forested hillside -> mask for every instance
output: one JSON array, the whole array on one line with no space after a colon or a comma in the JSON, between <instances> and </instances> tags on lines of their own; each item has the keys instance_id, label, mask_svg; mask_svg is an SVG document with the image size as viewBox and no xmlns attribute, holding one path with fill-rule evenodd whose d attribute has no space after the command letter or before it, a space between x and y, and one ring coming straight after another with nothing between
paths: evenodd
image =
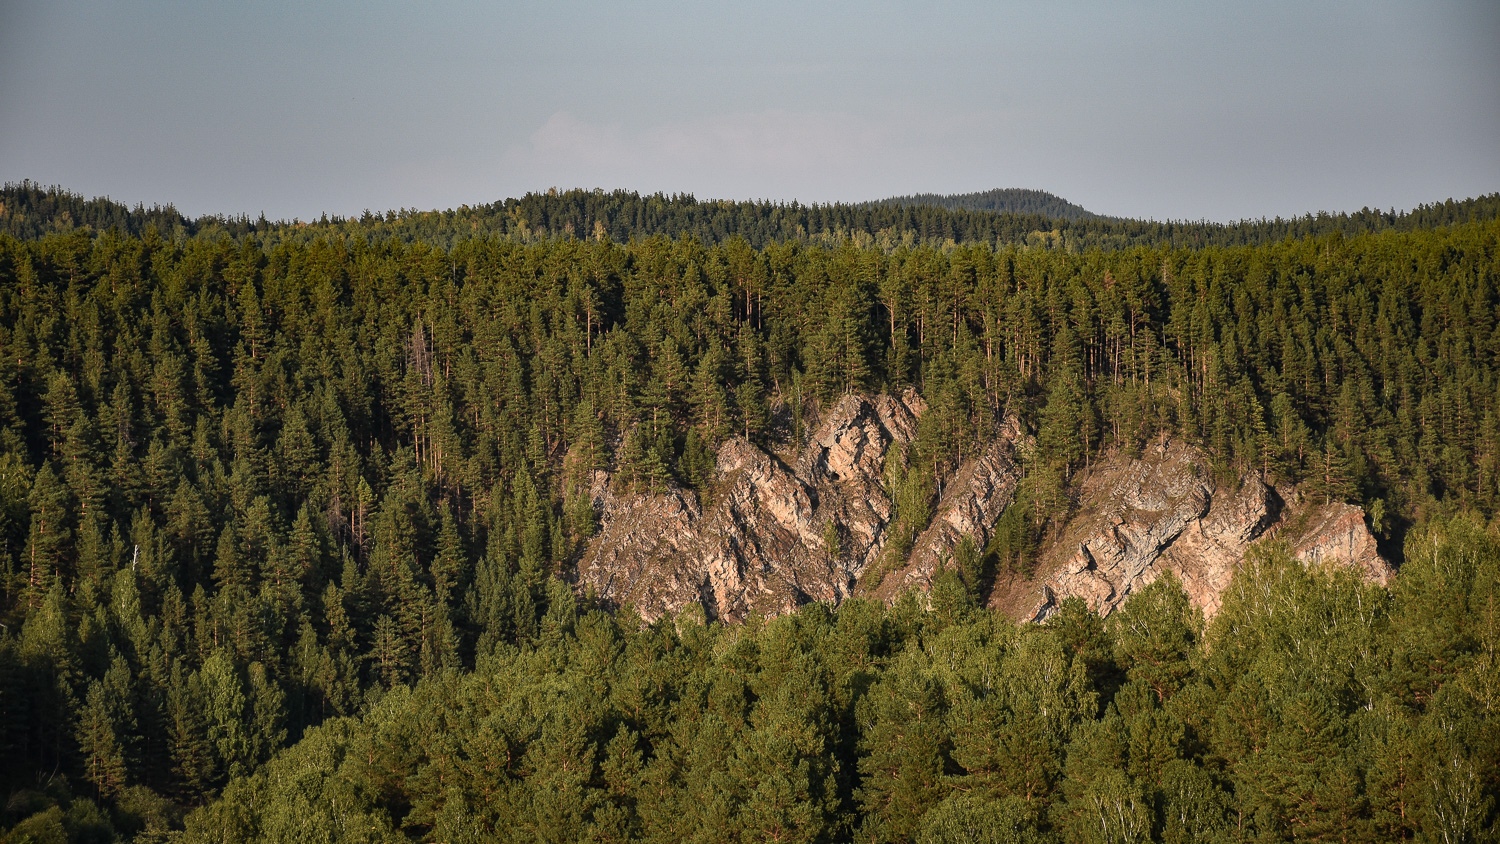
<instances>
[{"instance_id":1,"label":"forested hillside","mask_svg":"<svg viewBox=\"0 0 1500 844\"><path fill-rule=\"evenodd\" d=\"M878 206L930 206L952 210L985 211L1000 213L1029 214L1074 221L1094 218L1098 216L1077 205L1045 191L1022 189L994 189L975 193L945 195L926 193L878 200L867 204Z\"/></svg>"},{"instance_id":2,"label":"forested hillside","mask_svg":"<svg viewBox=\"0 0 1500 844\"><path fill-rule=\"evenodd\" d=\"M231 782L220 801L187 819L187 841L300 841L310 827L333 831L334 840L758 842L1133 842L1488 840L1493 836L1496 762L1500 757L1499 542L1461 519L1419 538L1395 593L1280 557L1260 558L1241 571L1222 613L1205 632L1175 580L1160 579L1104 624L1075 599L1046 627L1024 628L968 605L954 583L942 584L929 612L910 599L892 608L852 601L831 612L817 604L759 627L704 626L691 619L643 627L563 601L550 608L533 643L498 650L469 674L454 672L384 695L361 720L332 720L255 775Z\"/></svg>"},{"instance_id":3,"label":"forested hillside","mask_svg":"<svg viewBox=\"0 0 1500 844\"><path fill-rule=\"evenodd\" d=\"M0 254L0 772L15 840L157 833L223 795L189 822L190 837L278 837L288 824L317 823L333 838L825 840L1128 840L1441 838L1476 841L1493 832L1500 758L1496 728L1496 506L1500 501L1500 227L1488 198L1407 215L1328 218L1322 234L1244 246L1179 246L1174 231L1129 248L1048 248L986 234L975 242L767 236L634 237L636 222L565 214L658 206L627 194L561 194L480 209L295 226L159 220L91 205L104 225L60 225L9 191ZM740 628L599 614L569 586L580 549L597 527L584 479L605 465L639 487L704 489L715 446L735 432L773 449L798 440L810 410L851 392L900 391L912 385L930 407L895 473L917 491L1013 412L1036 438L1014 530L1041 537L1071 508L1070 479L1105 451L1135 452L1164 432L1204 446L1226 470L1252 466L1325 499L1359 502L1406 564L1391 594L1270 558L1246 571L1207 632L1168 580L1106 625L1073 609L1049 628L1024 630L967 606L963 588L939 587L933 611L854 604ZM691 234L714 206L659 200ZM525 230L480 225L524 208ZM736 227L764 206L723 206ZM832 214L849 209L768 207L767 213Z\"/></svg>"},{"instance_id":4,"label":"forested hillside","mask_svg":"<svg viewBox=\"0 0 1500 844\"><path fill-rule=\"evenodd\" d=\"M401 210L346 219L326 216L308 223L207 215L191 221L171 207L132 208L104 199L87 200L63 190L25 182L0 188L0 231L24 239L84 226L100 232L114 228L139 237L151 226L169 238L177 234L222 234L252 239L267 249L288 240L305 244L326 237L425 244L450 249L464 240L495 237L526 242L555 239L610 240L621 242L658 235L676 239L687 235L711 246L739 238L758 250L774 243L797 242L880 248L885 251L922 245L944 247L957 243L1050 248L1074 252L1168 246L1179 248L1260 245L1337 233L1347 236L1388 231L1413 231L1500 218L1500 194L1436 203L1401 212L1364 209L1358 212L1230 223L1110 219L1074 214L1050 201L1012 203L1004 208L978 194L955 197L916 196L863 204L804 205L794 202L698 200L689 195L641 195L627 191L550 190L488 204L441 211Z\"/></svg>"}]
</instances>

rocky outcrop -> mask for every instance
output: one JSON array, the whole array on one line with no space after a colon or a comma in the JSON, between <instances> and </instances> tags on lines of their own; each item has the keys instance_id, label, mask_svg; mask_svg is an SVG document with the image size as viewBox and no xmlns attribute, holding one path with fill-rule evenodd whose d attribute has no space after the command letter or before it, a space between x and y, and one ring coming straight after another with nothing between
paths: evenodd
<instances>
[{"instance_id":1,"label":"rocky outcrop","mask_svg":"<svg viewBox=\"0 0 1500 844\"><path fill-rule=\"evenodd\" d=\"M1043 600L1031 616L1043 619L1061 598L1078 596L1105 615L1134 590L1156 579L1156 564L1166 549L1191 526L1199 525L1208 514L1213 490L1204 467L1191 449L1179 444L1163 444L1143 459L1108 462L1099 466L1085 477L1078 496L1082 504L1057 540L1040 556L1039 571L1052 572L1043 585Z\"/></svg>"},{"instance_id":2,"label":"rocky outcrop","mask_svg":"<svg viewBox=\"0 0 1500 844\"><path fill-rule=\"evenodd\" d=\"M801 449L783 459L742 438L730 438L719 450L710 505L700 511L695 496L683 490L648 495L620 490L604 472L595 479L594 502L603 526L578 565L578 586L615 605L631 604L648 620L693 603L700 603L709 617L736 620L754 613L779 614L812 600L837 602L853 594L885 550L894 507L883 484L886 456L894 445L912 442L924 404L914 390L902 396L845 396L826 412ZM1011 420L986 448L945 477L934 520L919 537L906 565L881 583L890 592L898 584L926 586L966 535L983 545L995 521L1012 498L1020 473L1011 453L1020 425Z\"/></svg>"},{"instance_id":3,"label":"rocky outcrop","mask_svg":"<svg viewBox=\"0 0 1500 844\"><path fill-rule=\"evenodd\" d=\"M1182 583L1191 600L1210 617L1218 610L1222 595L1243 559L1250 544L1263 536L1280 517L1284 509L1282 500L1256 473L1239 479L1237 488L1226 490L1214 489L1209 492L1209 505L1205 516L1189 523L1181 534L1163 552L1162 567L1174 573Z\"/></svg>"},{"instance_id":4,"label":"rocky outcrop","mask_svg":"<svg viewBox=\"0 0 1500 844\"><path fill-rule=\"evenodd\" d=\"M580 579L580 584L602 596L625 596L651 606L679 606L698 599L701 586L693 560L696 550L693 540L693 528L701 516L696 498L676 488L664 493L615 494L610 476L604 472L595 472L593 491L596 511L601 515L601 530L592 543L587 561L589 577Z\"/></svg>"},{"instance_id":5,"label":"rocky outcrop","mask_svg":"<svg viewBox=\"0 0 1500 844\"><path fill-rule=\"evenodd\" d=\"M676 489L653 493L621 489L607 472L595 473L592 495L603 526L577 566L579 588L615 605L631 604L648 620L699 603L709 617L730 620L783 613L809 601L837 602L859 593L890 601L909 590L927 590L966 538L983 549L1023 476L1014 449L1025 437L1018 420L1005 419L996 436L941 478L931 520L917 535L908 554L898 559L888 541L895 508L883 480L891 448L913 442L925 403L910 389L902 396L846 396L825 411L801 447L777 456L738 436L721 445L707 507L692 492ZM1160 440L1135 459L1119 455L1102 460L1078 478L1078 508L1057 536L1041 549L1033 576L995 584L990 606L1024 619L1045 620L1067 597L1080 597L1104 616L1165 572L1176 574L1194 604L1211 617L1252 543L1273 539L1307 562L1355 565L1368 580L1385 584L1392 568L1381 558L1359 507L1346 504L1313 505L1300 502L1294 489L1279 493L1254 472L1228 481L1215 479L1203 451L1178 441Z\"/></svg>"},{"instance_id":6,"label":"rocky outcrop","mask_svg":"<svg viewBox=\"0 0 1500 844\"><path fill-rule=\"evenodd\" d=\"M1255 473L1242 476L1231 486L1214 482L1203 451L1179 442L1161 440L1138 459L1117 457L1103 461L1082 479L1079 489L1080 506L1054 543L1041 554L1029 605L1021 614L1036 621L1047 618L1066 597L1079 597L1104 616L1167 570L1178 576L1193 603L1211 617L1219 609L1221 597L1251 544L1269 536L1286 543L1296 557L1309 562L1335 562L1357 566L1369 580L1385 583L1392 569L1379 555L1360 508L1345 504L1291 507Z\"/></svg>"},{"instance_id":7,"label":"rocky outcrop","mask_svg":"<svg viewBox=\"0 0 1500 844\"><path fill-rule=\"evenodd\" d=\"M1358 566L1366 579L1385 586L1393 572L1390 566L1379 554L1375 540L1366 525L1362 508L1344 502L1309 507L1296 519L1287 519L1287 529L1277 532L1276 538L1285 542L1297 558L1309 562L1341 562Z\"/></svg>"}]
</instances>

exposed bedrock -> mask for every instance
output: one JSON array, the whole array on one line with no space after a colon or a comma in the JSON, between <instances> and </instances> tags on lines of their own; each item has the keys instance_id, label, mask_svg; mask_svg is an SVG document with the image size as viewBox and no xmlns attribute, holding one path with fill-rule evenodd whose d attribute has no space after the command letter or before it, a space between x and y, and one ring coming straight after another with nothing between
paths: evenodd
<instances>
[{"instance_id":1,"label":"exposed bedrock","mask_svg":"<svg viewBox=\"0 0 1500 844\"><path fill-rule=\"evenodd\" d=\"M1379 554L1360 507L1346 504L1289 504L1254 471L1225 486L1213 482L1205 453L1177 441L1161 441L1148 448L1140 458L1114 457L1101 462L1081 480L1078 507L1059 536L1041 555L1032 586L1030 605L1011 603L1025 617L1041 621L1066 598L1077 596L1106 616L1130 595L1169 570L1179 578L1193 603L1211 617L1219 608L1222 595L1253 542L1273 538L1284 543L1302 561L1356 565L1367 579L1384 584L1393 570Z\"/></svg>"},{"instance_id":2,"label":"exposed bedrock","mask_svg":"<svg viewBox=\"0 0 1500 844\"><path fill-rule=\"evenodd\" d=\"M902 397L847 395L825 411L801 447L777 456L738 436L720 446L708 507L686 489L649 493L622 489L607 472L595 473L592 496L602 526L577 566L578 586L614 605L632 604L648 621L696 603L712 618L737 621L755 613L775 616L810 601L837 602L858 593L891 601L907 590L928 590L966 536L983 548L1023 475L1015 450L1025 435L1015 418L1005 419L994 438L940 478L930 520L901 560L887 546L895 508L884 484L886 457L894 446L912 442L926 404L910 389ZM1079 596L1104 615L1167 570L1177 575L1195 604L1211 615L1250 545L1273 535L1304 561L1347 561L1372 580L1385 583L1392 569L1379 555L1360 508L1345 504L1289 505L1254 472L1222 486L1214 481L1202 450L1165 439L1147 448L1139 459L1118 455L1101 460L1079 480L1076 512L1041 552L1032 578L998 584L990 604L1024 619L1044 620L1066 597Z\"/></svg>"},{"instance_id":3,"label":"exposed bedrock","mask_svg":"<svg viewBox=\"0 0 1500 844\"><path fill-rule=\"evenodd\" d=\"M752 613L779 614L812 600L838 603L860 588L861 576L881 561L895 509L884 483L885 460L892 446L911 442L925 404L913 390L900 397L848 395L826 410L802 447L784 460L737 436L723 443L718 453L710 506L700 513L694 495L678 489L649 495L618 490L605 472L596 476L595 505L603 526L578 565L579 585L609 602L634 605L647 620L675 611L691 602L700 602L710 617L738 620ZM996 439L945 477L931 524L920 534L908 559L883 581L925 587L966 535L982 544L1013 495L1020 472L1010 453L1020 425L1010 420Z\"/></svg>"}]
</instances>

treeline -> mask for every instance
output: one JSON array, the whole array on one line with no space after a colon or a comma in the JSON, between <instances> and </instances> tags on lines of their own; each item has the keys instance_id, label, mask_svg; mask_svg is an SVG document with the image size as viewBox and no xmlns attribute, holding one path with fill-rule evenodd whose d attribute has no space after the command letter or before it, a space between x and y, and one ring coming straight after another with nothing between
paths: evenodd
<instances>
[{"instance_id":1,"label":"treeline","mask_svg":"<svg viewBox=\"0 0 1500 844\"><path fill-rule=\"evenodd\" d=\"M545 634L553 607L570 614L569 568L597 526L586 491L591 471L608 467L629 484L704 487L718 443L737 433L774 447L797 439L821 405L845 392L917 388L929 403L904 475L951 466L1013 411L1037 434L1024 498L1032 530L1067 514L1069 477L1106 449L1133 451L1163 432L1208 445L1225 468L1257 468L1319 496L1369 504L1377 531L1396 541L1410 519L1464 509L1493 514L1500 494L1500 250L1494 221L1418 232L1306 239L1253 248L1144 249L1089 253L980 246L880 249L787 242L756 250L743 240L465 240L452 249L333 235L272 245L215 231L180 238L75 229L29 241L0 236L0 749L0 786L48 812L46 788L69 782L79 811L170 814L204 802L330 717L352 716L426 677L439 685Z\"/></svg>"},{"instance_id":2,"label":"treeline","mask_svg":"<svg viewBox=\"0 0 1500 844\"><path fill-rule=\"evenodd\" d=\"M192 233L202 226L182 216L173 205L145 207L139 204L134 208L103 197L88 199L56 186L46 187L28 180L18 183L7 183L0 190L0 233L24 240L36 239L45 235L85 227L97 232L116 230L123 234L140 235L150 226L168 237Z\"/></svg>"},{"instance_id":3,"label":"treeline","mask_svg":"<svg viewBox=\"0 0 1500 844\"><path fill-rule=\"evenodd\" d=\"M1200 248L1274 244L1293 239L1339 234L1346 237L1390 231L1416 231L1500 218L1500 194L1420 206L1404 213L1367 209L1352 213L1320 213L1287 220L1248 220L1225 224L1183 221L1162 222L1098 217L1038 191L1003 191L948 197L922 195L858 204L803 205L796 202L697 200L690 195L642 195L627 191L552 190L488 204L441 211L402 210L300 222L216 216L187 220L170 207L131 208L102 199L87 200L62 190L25 182L0 189L0 230L23 240L84 225L100 232L117 227L123 234L142 236L150 226L169 238L203 233L253 239L265 249L286 241L305 243L328 237L427 244L449 249L467 239L494 238L524 241L564 239L627 241L655 236L695 238L711 246L740 238L757 250L776 243L797 242L894 249L924 245L981 244L999 248L1015 246L1071 251L1124 250L1140 247Z\"/></svg>"}]
</instances>

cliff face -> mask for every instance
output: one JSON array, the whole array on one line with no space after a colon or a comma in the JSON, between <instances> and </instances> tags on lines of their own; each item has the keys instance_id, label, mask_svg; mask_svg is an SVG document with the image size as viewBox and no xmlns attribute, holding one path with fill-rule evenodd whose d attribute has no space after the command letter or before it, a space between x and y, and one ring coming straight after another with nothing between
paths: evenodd
<instances>
[{"instance_id":1,"label":"cliff face","mask_svg":"<svg viewBox=\"0 0 1500 844\"><path fill-rule=\"evenodd\" d=\"M1224 590L1253 542L1265 538L1285 542L1299 560L1357 566L1366 578L1384 584L1393 570L1379 555L1360 508L1343 504L1288 504L1254 472L1240 478L1231 486L1220 486L1211 479L1203 451L1178 442L1160 442L1147 449L1140 459L1117 457L1103 462L1084 478L1079 488L1080 509L1070 518L1059 539L1041 554L1033 583L1009 591L1010 606L1035 621L1047 618L1066 597L1081 597L1095 610L1107 616L1129 596L1169 570L1179 578L1193 603L1211 618L1218 610ZM1015 599L1025 595L1030 586L1030 605Z\"/></svg>"},{"instance_id":2,"label":"cliff face","mask_svg":"<svg viewBox=\"0 0 1500 844\"><path fill-rule=\"evenodd\" d=\"M1278 538L1286 540L1297 558L1311 562L1344 562L1358 566L1366 579L1386 586L1393 572L1389 564L1379 555L1374 538L1366 526L1362 508L1342 503L1306 508L1304 519L1298 522L1288 519L1286 528Z\"/></svg>"},{"instance_id":3,"label":"cliff face","mask_svg":"<svg viewBox=\"0 0 1500 844\"><path fill-rule=\"evenodd\" d=\"M1014 450L1025 436L1015 419L1006 420L995 439L942 478L931 521L919 532L907 557L893 560L887 545L895 508L883 482L887 455L896 444L911 443L926 404L910 389L902 398L846 396L825 412L801 449L778 457L739 437L720 447L708 507L686 490L644 493L620 489L608 472L595 473L592 496L603 526L577 566L579 587L615 605L632 604L648 621L697 602L711 619L740 620L753 613L781 614L809 601L839 602L855 593L891 601L907 590L927 590L966 536L982 549L1023 475ZM1371 579L1384 584L1392 569L1379 556L1360 509L1351 505L1291 506L1253 472L1222 488L1212 479L1204 453L1181 442L1153 444L1139 459L1117 456L1101 461L1080 480L1077 510L1056 539L1042 549L1033 578L997 584L990 606L1026 619L1045 620L1066 597L1079 596L1104 615L1167 570L1177 574L1193 601L1211 616L1251 543L1273 535L1306 561L1349 561Z\"/></svg>"},{"instance_id":4,"label":"cliff face","mask_svg":"<svg viewBox=\"0 0 1500 844\"><path fill-rule=\"evenodd\" d=\"M698 601L710 617L737 620L755 612L777 615L812 600L837 602L857 592L863 575L878 563L886 547L895 507L883 483L886 456L894 444L910 443L925 405L913 390L899 398L846 396L826 412L802 448L786 462L742 438L730 438L718 451L712 503L702 512L692 494L676 490L651 495L619 491L606 473L596 474L594 496L603 527L578 565L579 586L614 604L631 603L648 620ZM965 535L984 545L997 518L1011 500L1020 472L1010 453L1020 425L1011 422L997 439L946 478L933 521L919 537L906 563L882 581L884 592L895 591L895 583L925 587Z\"/></svg>"}]
</instances>

